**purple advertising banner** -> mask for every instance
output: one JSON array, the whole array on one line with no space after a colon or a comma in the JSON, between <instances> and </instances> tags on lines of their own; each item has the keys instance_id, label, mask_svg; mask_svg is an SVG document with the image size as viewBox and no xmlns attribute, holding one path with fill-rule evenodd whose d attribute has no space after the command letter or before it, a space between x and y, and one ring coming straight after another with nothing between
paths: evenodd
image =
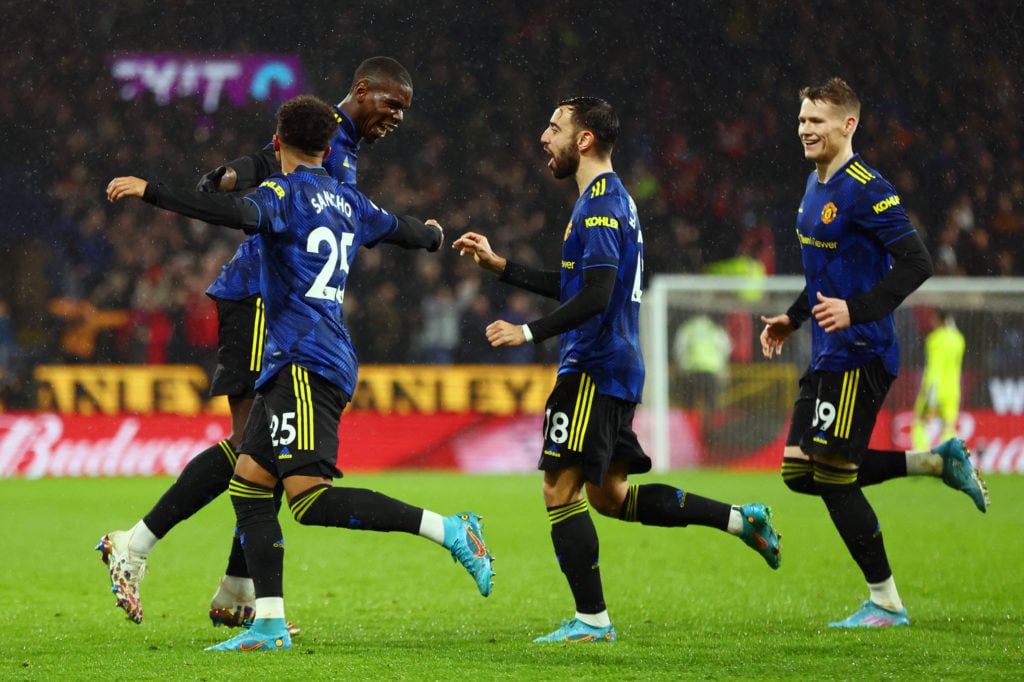
<instances>
[{"instance_id":1,"label":"purple advertising banner","mask_svg":"<svg viewBox=\"0 0 1024 682\"><path fill-rule=\"evenodd\" d=\"M233 107L242 107L251 102L280 102L303 92L301 61L298 56L286 54L216 54L206 55L190 53L119 53L108 58L113 77L121 83L121 97L129 101L150 92L158 103L167 104L176 98L199 96L205 112L216 112L224 98Z\"/></svg>"}]
</instances>

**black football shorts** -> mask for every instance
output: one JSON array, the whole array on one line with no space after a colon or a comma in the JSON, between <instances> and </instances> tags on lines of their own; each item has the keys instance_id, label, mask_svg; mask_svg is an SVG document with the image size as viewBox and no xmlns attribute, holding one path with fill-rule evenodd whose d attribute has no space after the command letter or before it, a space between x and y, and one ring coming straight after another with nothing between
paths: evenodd
<instances>
[{"instance_id":1,"label":"black football shorts","mask_svg":"<svg viewBox=\"0 0 1024 682\"><path fill-rule=\"evenodd\" d=\"M645 473L651 470L651 460L643 450L632 427L636 403L597 393L592 379L584 373L573 372L560 375L547 401L544 422L544 444L538 467L544 471L580 465L586 480L596 485L602 485L612 460L627 460L628 473Z\"/></svg>"},{"instance_id":2,"label":"black football shorts","mask_svg":"<svg viewBox=\"0 0 1024 682\"><path fill-rule=\"evenodd\" d=\"M338 432L341 413L350 398L344 391L319 375L297 365L288 364L259 388L243 433L238 452L252 456L259 465L280 479L293 475L316 475L332 478L342 477L342 473L337 467L339 444Z\"/></svg>"},{"instance_id":3,"label":"black football shorts","mask_svg":"<svg viewBox=\"0 0 1024 682\"><path fill-rule=\"evenodd\" d=\"M859 464L868 446L877 417L894 378L885 368L881 358L876 358L863 367L842 372L808 372L800 380L798 396L794 408L786 442L787 446L799 445L806 455L843 455L850 463Z\"/></svg>"},{"instance_id":4,"label":"black football shorts","mask_svg":"<svg viewBox=\"0 0 1024 682\"><path fill-rule=\"evenodd\" d=\"M260 373L263 348L266 332L266 326L262 299L258 294L238 301L215 298L218 315L218 364L211 381L210 396L225 395L240 398L251 398L255 395L254 386Z\"/></svg>"}]
</instances>

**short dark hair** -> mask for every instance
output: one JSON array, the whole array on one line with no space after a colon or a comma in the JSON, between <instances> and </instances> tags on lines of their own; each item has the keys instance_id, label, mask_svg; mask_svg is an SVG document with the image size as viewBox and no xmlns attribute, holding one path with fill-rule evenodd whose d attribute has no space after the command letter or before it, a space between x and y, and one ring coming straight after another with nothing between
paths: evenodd
<instances>
[{"instance_id":1,"label":"short dark hair","mask_svg":"<svg viewBox=\"0 0 1024 682\"><path fill-rule=\"evenodd\" d=\"M355 71L351 87L355 86L359 81L364 80L372 84L376 82L394 82L407 87L411 90L413 86L410 74L397 60L384 56L376 56L364 60Z\"/></svg>"},{"instance_id":2,"label":"short dark hair","mask_svg":"<svg viewBox=\"0 0 1024 682\"><path fill-rule=\"evenodd\" d=\"M861 104L858 97L850 85L844 80L838 77L832 77L824 84L817 86L809 86L802 88L799 92L799 97L801 102L805 99L818 102L822 101L831 103L846 111L854 113L859 118Z\"/></svg>"},{"instance_id":3,"label":"short dark hair","mask_svg":"<svg viewBox=\"0 0 1024 682\"><path fill-rule=\"evenodd\" d=\"M610 155L618 139L620 125L618 117L611 105L606 101L597 97L577 96L562 99L558 104L559 107L566 107L571 109L571 119L577 127L591 131L596 139L595 148L604 155Z\"/></svg>"},{"instance_id":4,"label":"short dark hair","mask_svg":"<svg viewBox=\"0 0 1024 682\"><path fill-rule=\"evenodd\" d=\"M314 154L324 151L328 146L338 127L338 120L333 108L325 102L314 96L308 95L300 95L287 101L280 106L277 113L277 134L281 142L309 154Z\"/></svg>"}]
</instances>

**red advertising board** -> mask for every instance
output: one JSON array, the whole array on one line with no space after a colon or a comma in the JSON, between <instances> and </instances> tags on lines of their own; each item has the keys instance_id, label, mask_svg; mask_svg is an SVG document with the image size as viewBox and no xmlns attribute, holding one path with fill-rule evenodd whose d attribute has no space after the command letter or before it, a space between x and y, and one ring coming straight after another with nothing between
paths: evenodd
<instances>
[{"instance_id":1,"label":"red advertising board","mask_svg":"<svg viewBox=\"0 0 1024 682\"><path fill-rule=\"evenodd\" d=\"M0 478L80 477L177 475L190 458L229 434L229 418L216 415L150 414L146 415L64 414L49 412L0 413ZM338 464L343 471L375 471L389 469L452 469L472 472L534 471L541 446L541 413L503 415L460 412L390 414L353 409L343 415ZM971 447L980 468L987 473L1024 473L1024 433L1020 418L980 410L961 413L960 432ZM871 444L879 449L908 449L911 413L882 411ZM672 458L671 467L697 466L703 463L695 417L678 409L672 434L677 449L691 454L686 458ZM783 427L775 438L727 465L737 468L773 470L779 466L785 435ZM642 442L646 440L648 414L639 411L636 426Z\"/></svg>"}]
</instances>

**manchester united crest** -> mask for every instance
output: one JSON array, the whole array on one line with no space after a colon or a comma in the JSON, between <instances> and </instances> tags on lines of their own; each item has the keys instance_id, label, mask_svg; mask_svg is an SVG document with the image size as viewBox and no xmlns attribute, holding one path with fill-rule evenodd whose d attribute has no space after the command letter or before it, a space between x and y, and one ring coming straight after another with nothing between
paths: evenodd
<instances>
[{"instance_id":1,"label":"manchester united crest","mask_svg":"<svg viewBox=\"0 0 1024 682\"><path fill-rule=\"evenodd\" d=\"M823 208L821 214L821 220L823 224L830 224L836 217L838 211L836 205L832 202L828 202Z\"/></svg>"}]
</instances>

